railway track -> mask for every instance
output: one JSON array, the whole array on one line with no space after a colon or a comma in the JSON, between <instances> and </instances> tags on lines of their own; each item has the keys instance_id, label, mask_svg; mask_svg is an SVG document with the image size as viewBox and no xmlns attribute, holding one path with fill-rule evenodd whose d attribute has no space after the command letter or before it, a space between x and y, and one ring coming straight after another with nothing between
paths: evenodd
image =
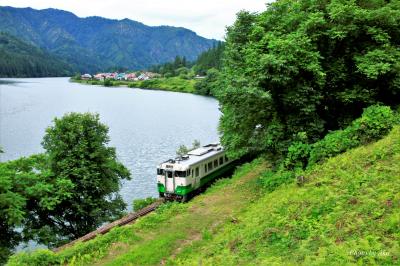
<instances>
[{"instance_id":1,"label":"railway track","mask_svg":"<svg viewBox=\"0 0 400 266\"><path fill-rule=\"evenodd\" d=\"M144 208L136 212L131 213L118 220L103 226L98 229L83 236L75 240L57 248L53 249L54 252L58 252L68 247L72 246L78 242L85 242L89 240L93 239L98 235L102 235L108 232L115 227L124 225L129 224L133 222L137 219L144 216L153 211L165 201L163 199L159 199L159 200Z\"/></svg>"}]
</instances>

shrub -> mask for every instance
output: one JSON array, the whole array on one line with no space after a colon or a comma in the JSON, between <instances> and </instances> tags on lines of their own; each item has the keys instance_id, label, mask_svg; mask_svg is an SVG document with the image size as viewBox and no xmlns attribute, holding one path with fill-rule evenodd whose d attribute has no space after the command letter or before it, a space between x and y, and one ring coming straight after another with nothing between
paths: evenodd
<instances>
[{"instance_id":1,"label":"shrub","mask_svg":"<svg viewBox=\"0 0 400 266\"><path fill-rule=\"evenodd\" d=\"M61 262L57 255L53 252L49 250L38 250L32 253L30 253L22 252L17 255L12 256L9 260L7 264L7 265L14 266L29 266L27 265L34 266L42 266L59 265L62 263Z\"/></svg>"},{"instance_id":2,"label":"shrub","mask_svg":"<svg viewBox=\"0 0 400 266\"><path fill-rule=\"evenodd\" d=\"M360 143L357 137L352 129L346 128L348 129L335 131L328 134L320 141L314 143L311 147L310 155L308 159L308 164L309 166L346 151L347 150L358 146Z\"/></svg>"},{"instance_id":3,"label":"shrub","mask_svg":"<svg viewBox=\"0 0 400 266\"><path fill-rule=\"evenodd\" d=\"M103 84L105 85L103 86L110 87L114 85L113 81L109 79L105 79Z\"/></svg>"},{"instance_id":4,"label":"shrub","mask_svg":"<svg viewBox=\"0 0 400 266\"><path fill-rule=\"evenodd\" d=\"M148 197L149 198L141 199L137 199L133 200L133 207L134 211L137 211L146 207L147 206L148 206L158 200L156 198Z\"/></svg>"},{"instance_id":5,"label":"shrub","mask_svg":"<svg viewBox=\"0 0 400 266\"><path fill-rule=\"evenodd\" d=\"M264 188L269 192L271 192L275 190L279 187L284 184L288 184L293 182L295 178L295 173L296 172L292 171L281 170L277 172L272 171L268 171L263 174L260 180Z\"/></svg>"},{"instance_id":6,"label":"shrub","mask_svg":"<svg viewBox=\"0 0 400 266\"><path fill-rule=\"evenodd\" d=\"M369 142L377 140L383 137L391 130L398 119L390 107L384 106L374 105L365 109L361 117L361 118L355 120L350 126L345 129L332 132L326 135L322 140L317 142L312 145L308 162L308 166L312 166L314 164L358 146Z\"/></svg>"},{"instance_id":7,"label":"shrub","mask_svg":"<svg viewBox=\"0 0 400 266\"><path fill-rule=\"evenodd\" d=\"M360 140L364 143L376 140L381 138L389 133L396 121L395 115L391 108L387 106L374 105L364 110L362 117L354 121L352 125L353 130Z\"/></svg>"},{"instance_id":8,"label":"shrub","mask_svg":"<svg viewBox=\"0 0 400 266\"><path fill-rule=\"evenodd\" d=\"M307 136L305 132L301 132L297 134L297 138L298 140L293 143L289 146L287 155L283 163L284 163L285 168L291 170L301 168L299 169L304 169L307 165L311 147L309 144L305 143Z\"/></svg>"}]
</instances>

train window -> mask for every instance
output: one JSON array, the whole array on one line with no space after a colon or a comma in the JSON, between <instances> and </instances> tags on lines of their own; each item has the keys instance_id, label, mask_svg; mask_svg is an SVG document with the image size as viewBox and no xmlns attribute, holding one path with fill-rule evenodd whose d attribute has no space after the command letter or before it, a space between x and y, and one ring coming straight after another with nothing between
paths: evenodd
<instances>
[{"instance_id":1,"label":"train window","mask_svg":"<svg viewBox=\"0 0 400 266\"><path fill-rule=\"evenodd\" d=\"M159 168L157 168L157 175L164 175L164 170Z\"/></svg>"},{"instance_id":2,"label":"train window","mask_svg":"<svg viewBox=\"0 0 400 266\"><path fill-rule=\"evenodd\" d=\"M172 172L170 171L167 172L167 177L170 178L174 177L172 176Z\"/></svg>"},{"instance_id":3,"label":"train window","mask_svg":"<svg viewBox=\"0 0 400 266\"><path fill-rule=\"evenodd\" d=\"M214 160L214 168L217 168L218 166L218 160L216 160L218 159Z\"/></svg>"},{"instance_id":4,"label":"train window","mask_svg":"<svg viewBox=\"0 0 400 266\"><path fill-rule=\"evenodd\" d=\"M207 173L207 164L204 165L205 173Z\"/></svg>"},{"instance_id":5,"label":"train window","mask_svg":"<svg viewBox=\"0 0 400 266\"><path fill-rule=\"evenodd\" d=\"M211 171L213 169L212 162L209 162L208 165L208 170Z\"/></svg>"},{"instance_id":6,"label":"train window","mask_svg":"<svg viewBox=\"0 0 400 266\"><path fill-rule=\"evenodd\" d=\"M192 169L191 172L191 176L194 177L194 171L196 170Z\"/></svg>"},{"instance_id":7,"label":"train window","mask_svg":"<svg viewBox=\"0 0 400 266\"><path fill-rule=\"evenodd\" d=\"M223 157L220 157L219 160L219 164L222 165L223 163Z\"/></svg>"},{"instance_id":8,"label":"train window","mask_svg":"<svg viewBox=\"0 0 400 266\"><path fill-rule=\"evenodd\" d=\"M186 177L186 171L175 171L175 177Z\"/></svg>"},{"instance_id":9,"label":"train window","mask_svg":"<svg viewBox=\"0 0 400 266\"><path fill-rule=\"evenodd\" d=\"M189 177L191 172L190 168L188 171L187 169L187 174L185 175Z\"/></svg>"},{"instance_id":10,"label":"train window","mask_svg":"<svg viewBox=\"0 0 400 266\"><path fill-rule=\"evenodd\" d=\"M196 167L196 177L200 176L199 175L199 167Z\"/></svg>"}]
</instances>

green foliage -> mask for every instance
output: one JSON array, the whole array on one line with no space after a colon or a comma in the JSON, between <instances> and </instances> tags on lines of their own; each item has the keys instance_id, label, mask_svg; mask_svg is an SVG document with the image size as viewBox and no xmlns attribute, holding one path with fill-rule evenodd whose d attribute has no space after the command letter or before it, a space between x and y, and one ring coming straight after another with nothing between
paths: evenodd
<instances>
[{"instance_id":1,"label":"green foliage","mask_svg":"<svg viewBox=\"0 0 400 266\"><path fill-rule=\"evenodd\" d=\"M285 168L292 170L295 169L304 169L307 165L311 147L309 144L301 142L306 140L306 136L303 131L302 133L297 134L300 136L299 140L293 142L288 148L288 150L286 158L285 157L284 164Z\"/></svg>"},{"instance_id":2,"label":"green foliage","mask_svg":"<svg viewBox=\"0 0 400 266\"><path fill-rule=\"evenodd\" d=\"M105 79L103 82L103 85L107 87L110 87L114 85L113 81L109 79Z\"/></svg>"},{"instance_id":3,"label":"green foliage","mask_svg":"<svg viewBox=\"0 0 400 266\"><path fill-rule=\"evenodd\" d=\"M295 173L292 171L281 170L279 171L268 171L263 174L260 178L261 183L267 192L271 192L275 190L284 184L292 184L295 179Z\"/></svg>"},{"instance_id":4,"label":"green foliage","mask_svg":"<svg viewBox=\"0 0 400 266\"><path fill-rule=\"evenodd\" d=\"M386 106L372 106L365 109L361 118L355 120L350 126L345 129L332 132L326 135L321 141L317 142L311 146L309 161L310 166L320 161L322 161L353 148L366 143L380 139L388 133L393 127L396 120L396 116L390 108Z\"/></svg>"},{"instance_id":5,"label":"green foliage","mask_svg":"<svg viewBox=\"0 0 400 266\"><path fill-rule=\"evenodd\" d=\"M137 81L121 82L121 84L127 85L131 88L143 88L172 91L179 92L184 92L191 93L195 92L195 88L196 80L191 80L183 79L179 77L170 77L168 78L159 78L142 81Z\"/></svg>"},{"instance_id":6,"label":"green foliage","mask_svg":"<svg viewBox=\"0 0 400 266\"><path fill-rule=\"evenodd\" d=\"M222 67L223 54L225 47L224 43L222 42L218 42L215 46L208 50L200 54L195 62L193 67L195 74L200 75L207 75L207 72L211 69L215 69L220 70Z\"/></svg>"},{"instance_id":7,"label":"green foliage","mask_svg":"<svg viewBox=\"0 0 400 266\"><path fill-rule=\"evenodd\" d=\"M3 263L11 253L14 247L22 241L26 241L37 237L34 227L28 227L31 221L31 217L37 215L42 212L53 210L59 206L60 202L69 198L72 196L71 190L75 187L72 182L64 178L54 178L48 166L48 158L45 154L40 154L12 161L4 162L0 163L0 230L1 234L0 243L0 263ZM46 217L47 221L51 218ZM22 226L23 231L19 230Z\"/></svg>"},{"instance_id":8,"label":"green foliage","mask_svg":"<svg viewBox=\"0 0 400 266\"><path fill-rule=\"evenodd\" d=\"M220 74L218 70L212 68L207 71L206 74L205 78L201 79L195 86L196 93L202 95L215 95L215 93L220 87L220 81L219 83Z\"/></svg>"},{"instance_id":9,"label":"green foliage","mask_svg":"<svg viewBox=\"0 0 400 266\"><path fill-rule=\"evenodd\" d=\"M133 204L132 204L134 212L135 211L137 211L146 207L150 205L156 201L158 200L156 198L148 197L149 198L141 199L137 199L133 200Z\"/></svg>"},{"instance_id":10,"label":"green foliage","mask_svg":"<svg viewBox=\"0 0 400 266\"><path fill-rule=\"evenodd\" d=\"M189 152L200 147L201 146L200 141L195 139L192 144L192 147L190 148L185 145L180 145L180 146L176 152L177 155L180 156L186 155Z\"/></svg>"},{"instance_id":11,"label":"green foliage","mask_svg":"<svg viewBox=\"0 0 400 266\"><path fill-rule=\"evenodd\" d=\"M280 0L268 5L268 9L259 15L240 11L233 26L228 27L224 55L224 66L221 71L219 90L215 93L220 102L223 114L220 125L222 141L230 156L234 158L249 153L256 154L266 152L285 157L289 147L296 140L298 132L304 132L307 137L303 144L315 143L330 131L346 127L362 113L363 108L379 103L390 106L399 105L400 71L400 57L398 37L400 33L400 9L397 1L310 1ZM300 156L299 160L307 156L307 147L301 144L290 148L292 156Z\"/></svg>"},{"instance_id":12,"label":"green foliage","mask_svg":"<svg viewBox=\"0 0 400 266\"><path fill-rule=\"evenodd\" d=\"M184 76L188 74L189 70L188 68L191 67L192 63L188 62L185 57L176 56L174 61L172 62L168 62L163 64L157 65L155 65L149 68L149 71L161 74L162 75L167 78L169 77Z\"/></svg>"},{"instance_id":13,"label":"green foliage","mask_svg":"<svg viewBox=\"0 0 400 266\"><path fill-rule=\"evenodd\" d=\"M54 121L54 126L48 128L42 144L46 153L0 163L0 234L0 263L4 262L15 246L22 242L33 240L52 247L77 238L95 229L104 223L115 219L121 216L126 206L119 194L120 180L130 178L129 171L116 160L115 149L105 146L109 143L108 128L99 121L99 116L88 113L82 114L72 113ZM36 260L41 261L41 254Z\"/></svg>"},{"instance_id":14,"label":"green foliage","mask_svg":"<svg viewBox=\"0 0 400 266\"><path fill-rule=\"evenodd\" d=\"M192 144L192 149L195 149L200 148L201 144L199 140L195 139Z\"/></svg>"},{"instance_id":15,"label":"green foliage","mask_svg":"<svg viewBox=\"0 0 400 266\"><path fill-rule=\"evenodd\" d=\"M182 156L188 153L189 152L189 148L184 145L180 145L177 151L176 150L176 154L179 156Z\"/></svg>"},{"instance_id":16,"label":"green foliage","mask_svg":"<svg viewBox=\"0 0 400 266\"><path fill-rule=\"evenodd\" d=\"M63 236L68 240L74 239L95 229L105 222L113 220L121 216L126 206L121 197L118 193L121 179L130 179L130 173L116 158L115 148L106 147L109 142L108 127L101 123L97 114L83 113L70 113L54 120L54 125L47 129L42 144L49 158L49 166L51 173L59 179L64 179L73 183L72 196L60 202L57 209L41 213L37 217L33 216L30 228L39 227L40 232L57 236ZM53 245L58 243L60 239L52 240L41 238L42 242ZM54 217L54 221L46 221L45 217ZM64 221L61 225L58 221Z\"/></svg>"},{"instance_id":17,"label":"green foliage","mask_svg":"<svg viewBox=\"0 0 400 266\"><path fill-rule=\"evenodd\" d=\"M283 165L287 169L291 170L296 169L304 169L313 165L318 162L323 161L346 151L350 149L372 141L378 140L387 134L395 124L399 124L399 115L393 112L390 107L386 106L373 105L365 109L361 117L353 121L349 126L342 130L333 131L327 134L323 139L312 144L305 143L307 140L305 134L299 133L304 136L299 138L290 145Z\"/></svg>"},{"instance_id":18,"label":"green foliage","mask_svg":"<svg viewBox=\"0 0 400 266\"><path fill-rule=\"evenodd\" d=\"M8 34L0 32L0 77L39 77L62 76L68 76L72 74L72 67L62 61L58 58L47 53L36 47L22 41Z\"/></svg>"},{"instance_id":19,"label":"green foliage","mask_svg":"<svg viewBox=\"0 0 400 266\"><path fill-rule=\"evenodd\" d=\"M81 265L87 264L91 262L95 259L98 259L104 257L108 248L114 243L119 241L126 244L131 244L140 240L141 238L137 236L131 226L126 226L122 227L118 227L114 228L105 235L98 237L90 241L77 244L73 246L55 253L55 252L48 250L42 250L40 249L33 252L21 252L11 257L7 264L10 266L42 266L65 265L65 263Z\"/></svg>"}]
</instances>

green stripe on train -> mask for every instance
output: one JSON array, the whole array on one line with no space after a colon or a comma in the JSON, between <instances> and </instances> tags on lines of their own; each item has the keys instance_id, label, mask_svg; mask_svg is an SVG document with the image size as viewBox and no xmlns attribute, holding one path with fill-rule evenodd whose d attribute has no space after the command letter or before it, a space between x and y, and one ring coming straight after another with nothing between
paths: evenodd
<instances>
[{"instance_id":1,"label":"green stripe on train","mask_svg":"<svg viewBox=\"0 0 400 266\"><path fill-rule=\"evenodd\" d=\"M219 177L222 175L235 167L235 164L233 163L228 163L230 164L226 165L223 167L202 178L200 181L201 183L200 187L201 187L212 181L218 177Z\"/></svg>"},{"instance_id":2,"label":"green stripe on train","mask_svg":"<svg viewBox=\"0 0 400 266\"><path fill-rule=\"evenodd\" d=\"M226 165L223 167L208 175L203 177L200 181L200 187L202 187L216 179L218 177L219 177L230 170L235 166L233 163L229 163L231 164ZM196 190L190 185L186 186L177 186L175 194L183 196L186 195L194 190Z\"/></svg>"},{"instance_id":3,"label":"green stripe on train","mask_svg":"<svg viewBox=\"0 0 400 266\"><path fill-rule=\"evenodd\" d=\"M158 185L158 191L161 193L165 193L165 186L161 183L156 184Z\"/></svg>"}]
</instances>

